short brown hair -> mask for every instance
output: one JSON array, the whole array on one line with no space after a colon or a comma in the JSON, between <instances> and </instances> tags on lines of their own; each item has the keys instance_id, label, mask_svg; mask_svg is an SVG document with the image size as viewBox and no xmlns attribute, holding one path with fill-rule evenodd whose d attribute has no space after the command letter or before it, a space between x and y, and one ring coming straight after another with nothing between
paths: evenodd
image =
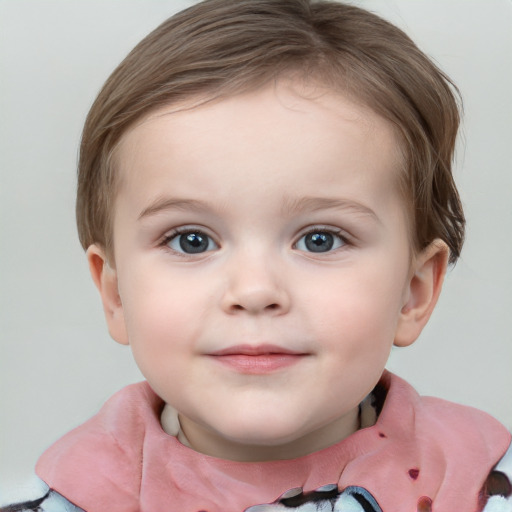
<instances>
[{"instance_id":1,"label":"short brown hair","mask_svg":"<svg viewBox=\"0 0 512 512\"><path fill-rule=\"evenodd\" d=\"M399 136L404 163L401 184L411 215L412 239L415 250L423 249L436 238L444 240L450 249L450 262L456 262L462 248L465 222L461 204L452 174L452 162L459 118L457 89L446 75L422 53L405 33L390 23L363 9L333 1L297 0L206 0L171 17L139 43L111 75L100 92L87 117L81 142L78 172L77 221L80 240L84 248L96 242L110 252L112 241L112 214L116 191L116 175L113 153L122 136L133 123L153 110L200 95L210 98L233 94L260 86L289 72L300 72L305 78L318 81L351 95L393 124Z\"/></svg>"}]
</instances>

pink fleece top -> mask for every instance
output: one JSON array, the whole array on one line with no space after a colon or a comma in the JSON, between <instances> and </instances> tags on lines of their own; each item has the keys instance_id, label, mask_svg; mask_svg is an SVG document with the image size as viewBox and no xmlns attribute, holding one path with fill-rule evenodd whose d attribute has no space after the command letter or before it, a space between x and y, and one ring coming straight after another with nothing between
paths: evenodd
<instances>
[{"instance_id":1,"label":"pink fleece top","mask_svg":"<svg viewBox=\"0 0 512 512\"><path fill-rule=\"evenodd\" d=\"M341 490L349 486L361 486L371 493L384 512L414 512L431 499L433 512L478 511L479 494L490 471L510 445L510 434L501 424L483 412L430 397L421 397L402 379L385 371L380 384L388 393L376 425L358 431L335 445L298 459L264 462L244 463L214 458L194 451L163 431L159 419L164 404L145 382L128 386L112 397L96 416L66 435L46 451L37 463L36 472L48 485L88 512L240 512L253 505L273 502L287 490L298 487L310 491L336 482Z\"/></svg>"}]
</instances>

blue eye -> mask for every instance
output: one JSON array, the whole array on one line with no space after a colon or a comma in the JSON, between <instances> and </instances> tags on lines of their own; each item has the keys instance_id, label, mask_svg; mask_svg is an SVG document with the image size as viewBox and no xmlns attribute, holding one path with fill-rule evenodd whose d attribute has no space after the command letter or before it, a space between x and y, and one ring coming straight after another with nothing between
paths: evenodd
<instances>
[{"instance_id":1,"label":"blue eye","mask_svg":"<svg viewBox=\"0 0 512 512\"><path fill-rule=\"evenodd\" d=\"M345 242L339 234L324 230L316 230L308 233L301 237L296 244L296 249L303 251L317 253L323 253L331 251L345 245Z\"/></svg>"},{"instance_id":2,"label":"blue eye","mask_svg":"<svg viewBox=\"0 0 512 512\"><path fill-rule=\"evenodd\" d=\"M193 230L171 235L165 242L167 246L177 252L189 254L198 254L213 250L218 248L217 244L206 234L200 231L191 231Z\"/></svg>"}]
</instances>

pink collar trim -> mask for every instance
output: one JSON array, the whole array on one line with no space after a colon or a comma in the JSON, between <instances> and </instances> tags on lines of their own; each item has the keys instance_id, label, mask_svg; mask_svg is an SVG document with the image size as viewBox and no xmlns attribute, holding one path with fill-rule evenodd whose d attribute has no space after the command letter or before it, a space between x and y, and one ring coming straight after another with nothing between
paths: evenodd
<instances>
[{"instance_id":1,"label":"pink collar trim","mask_svg":"<svg viewBox=\"0 0 512 512\"><path fill-rule=\"evenodd\" d=\"M135 512L171 509L183 512L240 512L253 505L272 502L289 489L300 486L307 492L327 484L338 483L340 489L353 485L364 487L375 497L383 511L414 511L421 496L432 498L436 511L477 510L479 492L489 472L505 452L510 443L510 435L504 427L485 413L438 399L420 396L402 379L385 371L379 385L388 394L376 425L361 430L336 445L298 459L258 463L243 463L213 458L194 451L163 431L159 419L164 404L145 382L128 386L112 397L96 416L66 435L46 451L37 463L36 472L48 485L88 512Z\"/></svg>"}]
</instances>

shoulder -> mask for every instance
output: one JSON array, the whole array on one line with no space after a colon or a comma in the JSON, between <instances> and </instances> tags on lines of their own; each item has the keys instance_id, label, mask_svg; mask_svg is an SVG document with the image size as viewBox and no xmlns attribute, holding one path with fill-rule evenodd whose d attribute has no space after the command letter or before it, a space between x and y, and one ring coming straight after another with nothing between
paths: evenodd
<instances>
[{"instance_id":1,"label":"shoulder","mask_svg":"<svg viewBox=\"0 0 512 512\"><path fill-rule=\"evenodd\" d=\"M300 487L286 492L275 503L253 506L244 512L277 512L310 511L334 512L342 510L353 512L380 512L384 511L372 494L362 487L349 486L341 492L337 485L327 485L305 494ZM481 492L481 501L479 509L483 512L512 512L512 445L490 473ZM418 510L432 510L432 501L424 496L418 503Z\"/></svg>"},{"instance_id":2,"label":"shoulder","mask_svg":"<svg viewBox=\"0 0 512 512\"><path fill-rule=\"evenodd\" d=\"M61 495L55 491L49 490L46 494L37 499L5 506L0 508L0 512L84 512L83 510L74 505Z\"/></svg>"}]
</instances>

